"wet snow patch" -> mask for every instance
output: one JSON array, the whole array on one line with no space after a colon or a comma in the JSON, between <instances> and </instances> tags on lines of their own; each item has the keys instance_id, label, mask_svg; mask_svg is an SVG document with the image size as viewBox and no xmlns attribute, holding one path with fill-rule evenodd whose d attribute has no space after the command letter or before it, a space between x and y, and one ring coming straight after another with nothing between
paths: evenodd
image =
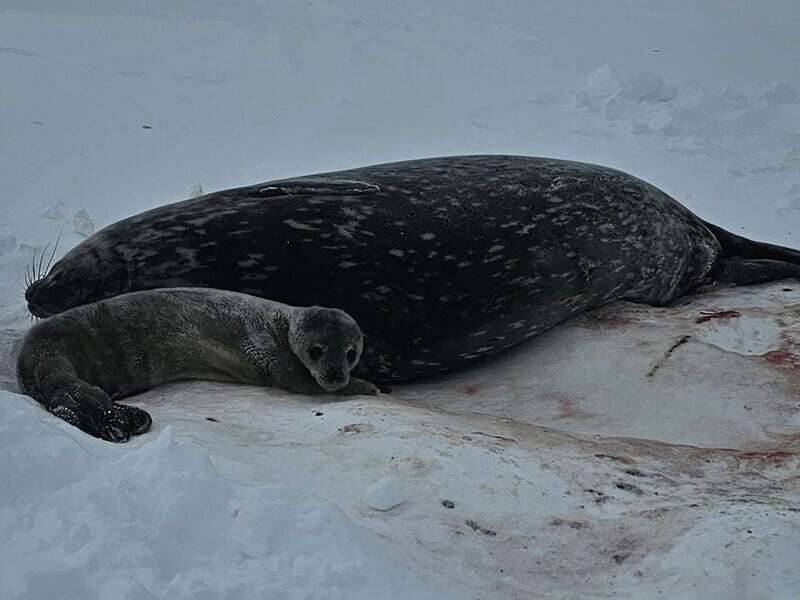
<instances>
[{"instance_id":1,"label":"wet snow patch","mask_svg":"<svg viewBox=\"0 0 800 600\"><path fill-rule=\"evenodd\" d=\"M780 348L782 343L782 329L772 316L742 315L734 318L707 320L697 334L700 339L723 350L746 356L760 356Z\"/></svg>"}]
</instances>

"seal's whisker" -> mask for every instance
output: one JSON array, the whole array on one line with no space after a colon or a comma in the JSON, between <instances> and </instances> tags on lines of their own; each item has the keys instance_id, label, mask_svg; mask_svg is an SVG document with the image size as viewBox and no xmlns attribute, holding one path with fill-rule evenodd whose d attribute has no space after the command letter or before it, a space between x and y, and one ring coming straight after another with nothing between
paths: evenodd
<instances>
[{"instance_id":1,"label":"seal's whisker","mask_svg":"<svg viewBox=\"0 0 800 600\"><path fill-rule=\"evenodd\" d=\"M37 273L36 275L39 280L42 276L42 269L44 262L44 257L46 253L49 248L50 244L48 243L41 252L40 257L38 262Z\"/></svg>"},{"instance_id":2,"label":"seal's whisker","mask_svg":"<svg viewBox=\"0 0 800 600\"><path fill-rule=\"evenodd\" d=\"M44 275L45 277L49 274L50 268L56 252L59 246L61 238L63 233L63 229L61 229L56 240L44 271Z\"/></svg>"}]
</instances>

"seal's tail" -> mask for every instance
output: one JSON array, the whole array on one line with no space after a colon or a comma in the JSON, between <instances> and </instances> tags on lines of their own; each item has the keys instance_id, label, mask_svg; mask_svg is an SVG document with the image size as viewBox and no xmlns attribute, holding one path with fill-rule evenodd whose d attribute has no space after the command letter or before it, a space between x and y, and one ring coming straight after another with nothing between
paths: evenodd
<instances>
[{"instance_id":1,"label":"seal's tail","mask_svg":"<svg viewBox=\"0 0 800 600\"><path fill-rule=\"evenodd\" d=\"M721 244L722 253L711 273L711 278L721 283L731 283L737 285L747 285L770 282L788 278L800 278L800 251L785 247L751 240L734 234L704 221L705 225Z\"/></svg>"},{"instance_id":2,"label":"seal's tail","mask_svg":"<svg viewBox=\"0 0 800 600\"><path fill-rule=\"evenodd\" d=\"M756 241L734 234L708 222L702 221L720 243L725 257L729 258L736 257L748 259L780 261L800 265L800 251L790 248Z\"/></svg>"}]
</instances>

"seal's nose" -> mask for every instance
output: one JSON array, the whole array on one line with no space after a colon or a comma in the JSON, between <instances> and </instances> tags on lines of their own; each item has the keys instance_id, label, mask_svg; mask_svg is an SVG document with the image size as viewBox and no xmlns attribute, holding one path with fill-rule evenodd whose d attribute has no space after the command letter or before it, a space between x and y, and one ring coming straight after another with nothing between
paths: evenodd
<instances>
[{"instance_id":1,"label":"seal's nose","mask_svg":"<svg viewBox=\"0 0 800 600\"><path fill-rule=\"evenodd\" d=\"M324 376L325 380L332 383L337 382L343 382L345 379L345 375L343 369L339 367L327 367L324 372Z\"/></svg>"},{"instance_id":2,"label":"seal's nose","mask_svg":"<svg viewBox=\"0 0 800 600\"><path fill-rule=\"evenodd\" d=\"M42 306L41 301L42 284L41 280L33 283L25 290L25 298L28 307L28 311L33 315L39 317L46 317L46 309Z\"/></svg>"},{"instance_id":3,"label":"seal's nose","mask_svg":"<svg viewBox=\"0 0 800 600\"><path fill-rule=\"evenodd\" d=\"M39 285L37 281L29 285L25 292L25 299L29 304L35 299L36 293Z\"/></svg>"}]
</instances>

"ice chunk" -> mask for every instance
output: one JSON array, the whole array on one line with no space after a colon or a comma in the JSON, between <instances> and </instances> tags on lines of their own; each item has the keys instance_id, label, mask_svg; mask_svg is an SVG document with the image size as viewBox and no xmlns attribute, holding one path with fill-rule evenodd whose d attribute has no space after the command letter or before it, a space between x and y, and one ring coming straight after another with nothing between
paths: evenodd
<instances>
[{"instance_id":1,"label":"ice chunk","mask_svg":"<svg viewBox=\"0 0 800 600\"><path fill-rule=\"evenodd\" d=\"M95 226L88 213L85 209L79 209L74 215L72 221L72 229L74 233L84 237L88 237L93 234L95 230Z\"/></svg>"},{"instance_id":2,"label":"ice chunk","mask_svg":"<svg viewBox=\"0 0 800 600\"><path fill-rule=\"evenodd\" d=\"M397 482L392 477L385 477L380 479L369 487L365 495L365 501L370 508L381 511L388 511L404 502L404 498Z\"/></svg>"}]
</instances>

